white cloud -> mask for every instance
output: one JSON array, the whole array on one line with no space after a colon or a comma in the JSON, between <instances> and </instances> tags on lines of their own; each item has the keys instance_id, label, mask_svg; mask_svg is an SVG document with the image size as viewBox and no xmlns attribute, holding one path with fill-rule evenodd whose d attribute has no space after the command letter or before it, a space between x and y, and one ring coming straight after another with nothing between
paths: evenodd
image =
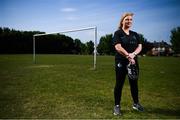
<instances>
[{"instance_id":1,"label":"white cloud","mask_svg":"<svg viewBox=\"0 0 180 120\"><path fill-rule=\"evenodd\" d=\"M74 12L78 10L74 8L73 8L62 8L61 11L64 12Z\"/></svg>"}]
</instances>

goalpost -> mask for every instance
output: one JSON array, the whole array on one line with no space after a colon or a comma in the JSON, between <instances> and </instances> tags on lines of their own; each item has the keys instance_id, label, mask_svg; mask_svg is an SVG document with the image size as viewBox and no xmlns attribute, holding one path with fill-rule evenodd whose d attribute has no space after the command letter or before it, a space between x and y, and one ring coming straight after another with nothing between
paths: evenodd
<instances>
[{"instance_id":1,"label":"goalpost","mask_svg":"<svg viewBox=\"0 0 180 120\"><path fill-rule=\"evenodd\" d=\"M90 30L94 30L94 53L93 51L94 55L93 68L95 71L96 67L96 63L97 49L97 27L95 26L93 27L89 27L77 29L75 29L63 31L52 33L38 34L33 35L33 62L35 65L36 61L36 50L35 45L36 47L36 43L35 40L36 42L36 37L41 36L50 35L55 34L59 34L68 33L82 31Z\"/></svg>"}]
</instances>

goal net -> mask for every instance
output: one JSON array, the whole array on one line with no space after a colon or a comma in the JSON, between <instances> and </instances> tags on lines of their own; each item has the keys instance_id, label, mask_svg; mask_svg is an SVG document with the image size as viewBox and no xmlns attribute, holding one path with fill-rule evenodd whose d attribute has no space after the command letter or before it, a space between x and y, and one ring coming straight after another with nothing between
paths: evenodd
<instances>
[{"instance_id":1,"label":"goal net","mask_svg":"<svg viewBox=\"0 0 180 120\"><path fill-rule=\"evenodd\" d=\"M36 51L37 53L36 48L36 41L38 40L37 38L41 36L55 35L62 34L68 34L68 35L76 32L89 31L89 30L93 31L92 33L93 37L94 41L93 39L94 44L93 59L93 69L96 69L96 63L97 49L97 28L96 26L94 27L90 27L75 29L68 30L57 32L49 33L41 34L37 34L33 35L33 63L36 63L36 53L37 55Z\"/></svg>"}]
</instances>

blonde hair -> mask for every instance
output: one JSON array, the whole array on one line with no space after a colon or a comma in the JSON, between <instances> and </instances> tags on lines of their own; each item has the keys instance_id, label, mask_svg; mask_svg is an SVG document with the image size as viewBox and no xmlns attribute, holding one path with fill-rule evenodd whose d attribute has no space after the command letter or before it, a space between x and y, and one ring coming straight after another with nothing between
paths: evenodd
<instances>
[{"instance_id":1,"label":"blonde hair","mask_svg":"<svg viewBox=\"0 0 180 120\"><path fill-rule=\"evenodd\" d=\"M130 12L126 12L128 13L124 13L121 17L119 25L119 28L122 28L123 26L122 21L123 23L124 18L128 16L133 16L134 14Z\"/></svg>"}]
</instances>

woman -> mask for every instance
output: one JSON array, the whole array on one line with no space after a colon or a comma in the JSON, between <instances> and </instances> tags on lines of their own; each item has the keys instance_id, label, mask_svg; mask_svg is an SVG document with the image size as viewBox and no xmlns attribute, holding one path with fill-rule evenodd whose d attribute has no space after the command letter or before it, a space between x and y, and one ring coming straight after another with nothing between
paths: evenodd
<instances>
[{"instance_id":1,"label":"woman","mask_svg":"<svg viewBox=\"0 0 180 120\"><path fill-rule=\"evenodd\" d=\"M120 22L119 28L114 34L113 40L115 49L116 50L115 61L116 80L116 84L114 89L114 93L115 103L113 115L121 115L120 108L121 95L123 86L125 79L126 75L128 74L127 67L129 63L135 66L136 64L138 72L139 70L137 56L140 52L142 49L142 44L140 43L140 39L138 34L135 32L130 30L130 29L132 25L133 13L126 13L122 15ZM138 79L134 79L128 76L131 90L131 94L133 99L133 109L135 109L139 111L143 111L144 110L142 106L140 105L138 97Z\"/></svg>"}]
</instances>

